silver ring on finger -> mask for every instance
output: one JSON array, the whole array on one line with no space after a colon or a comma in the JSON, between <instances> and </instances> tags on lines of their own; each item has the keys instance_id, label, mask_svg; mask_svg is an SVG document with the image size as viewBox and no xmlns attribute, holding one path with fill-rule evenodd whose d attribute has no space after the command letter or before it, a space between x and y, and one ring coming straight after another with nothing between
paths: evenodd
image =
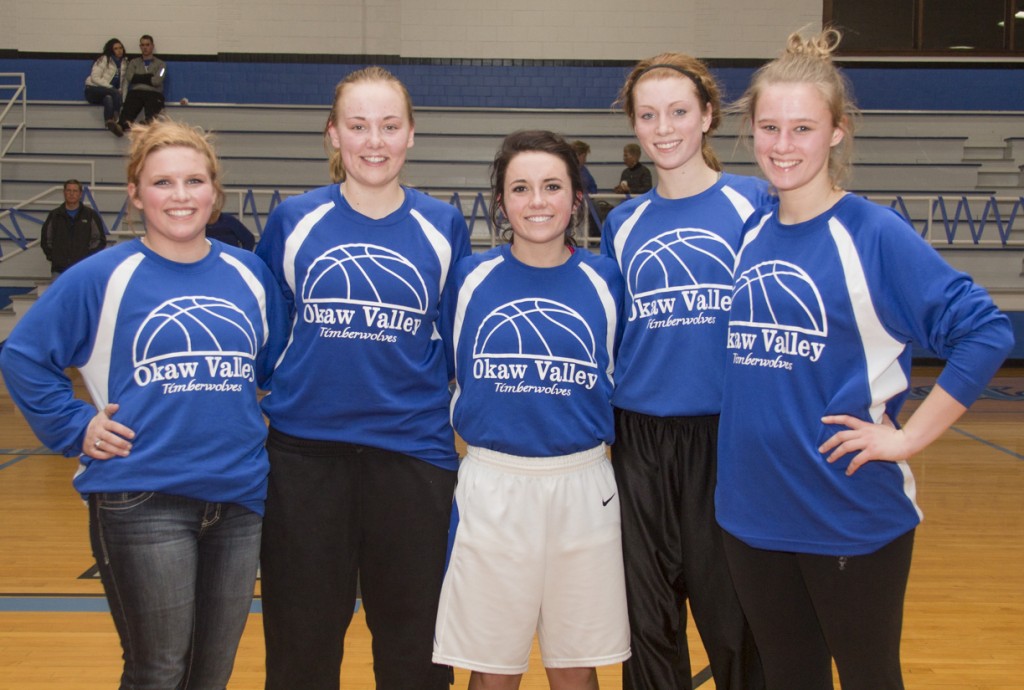
<instances>
[{"instance_id":1,"label":"silver ring on finger","mask_svg":"<svg viewBox=\"0 0 1024 690\"><path fill-rule=\"evenodd\" d=\"M94 443L94 448L99 449L101 445L102 441L100 439L96 439L96 440Z\"/></svg>"}]
</instances>

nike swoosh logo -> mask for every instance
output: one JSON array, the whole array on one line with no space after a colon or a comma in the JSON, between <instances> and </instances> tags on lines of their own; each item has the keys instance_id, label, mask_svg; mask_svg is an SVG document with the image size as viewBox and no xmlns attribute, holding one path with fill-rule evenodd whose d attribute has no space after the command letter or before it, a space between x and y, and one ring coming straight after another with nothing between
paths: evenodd
<instances>
[{"instance_id":1,"label":"nike swoosh logo","mask_svg":"<svg viewBox=\"0 0 1024 690\"><path fill-rule=\"evenodd\" d=\"M616 493L613 493L609 498L602 501L602 506L607 506L611 500L615 497Z\"/></svg>"}]
</instances>

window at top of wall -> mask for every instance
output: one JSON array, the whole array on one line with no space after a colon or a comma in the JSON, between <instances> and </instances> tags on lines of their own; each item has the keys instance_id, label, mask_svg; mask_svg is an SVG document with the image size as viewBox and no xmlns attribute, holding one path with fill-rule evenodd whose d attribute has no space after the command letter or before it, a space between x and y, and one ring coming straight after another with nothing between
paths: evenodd
<instances>
[{"instance_id":1,"label":"window at top of wall","mask_svg":"<svg viewBox=\"0 0 1024 690\"><path fill-rule=\"evenodd\" d=\"M829 23L843 31L843 37L840 47L844 53L869 52L901 52L914 50L914 8L912 2L902 2L898 0L832 0L832 14Z\"/></svg>"},{"instance_id":2,"label":"window at top of wall","mask_svg":"<svg viewBox=\"0 0 1024 690\"><path fill-rule=\"evenodd\" d=\"M824 0L823 15L825 22L842 30L844 35L839 51L844 54L904 54L925 53L931 55L996 55L1011 52L1024 53L1024 0Z\"/></svg>"}]
</instances>

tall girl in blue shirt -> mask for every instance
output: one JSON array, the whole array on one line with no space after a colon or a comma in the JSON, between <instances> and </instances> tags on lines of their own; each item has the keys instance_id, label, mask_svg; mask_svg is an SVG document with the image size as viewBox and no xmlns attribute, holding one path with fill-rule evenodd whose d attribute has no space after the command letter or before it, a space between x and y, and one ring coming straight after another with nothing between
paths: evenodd
<instances>
[{"instance_id":1,"label":"tall girl in blue shirt","mask_svg":"<svg viewBox=\"0 0 1024 690\"><path fill-rule=\"evenodd\" d=\"M262 401L269 420L270 483L262 553L262 587L268 690L332 690L338 688L345 633L355 608L358 583L372 638L376 687L382 690L447 690L450 669L431 663L431 642L442 577L457 460L448 414L450 370L437 326L448 276L456 261L469 252L468 231L460 210L399 183L407 151L414 145L414 118L409 94L398 79L378 66L351 73L337 86L324 134L336 183L284 201L273 212L255 253L266 261L282 287L292 313L291 339L275 370L275 390Z\"/></svg>"},{"instance_id":2,"label":"tall girl in blue shirt","mask_svg":"<svg viewBox=\"0 0 1024 690\"><path fill-rule=\"evenodd\" d=\"M830 59L840 34L830 29L808 40L793 33L782 55L758 71L737 107L752 125L756 161L779 195L779 207L758 213L748 221L737 263L729 325L716 504L731 572L759 648L770 690L831 690L833 659L844 690L902 690L899 650L903 607L915 529L921 518L908 459L928 446L966 410L1001 364L1013 342L1009 322L970 277L954 270L897 214L842 189L850 167L855 109L846 83ZM948 360L935 386L900 428L894 422L909 391L911 343L921 344Z\"/></svg>"},{"instance_id":3,"label":"tall girl in blue shirt","mask_svg":"<svg viewBox=\"0 0 1024 690\"><path fill-rule=\"evenodd\" d=\"M730 579L712 503L716 478L716 450L733 264L744 220L770 199L764 181L722 172L710 140L721 119L720 93L714 79L703 62L679 53L666 53L638 62L622 87L620 101L640 143L658 171L658 185L651 191L623 202L609 213L602 234L602 252L616 260L626 281L627 300L624 333L616 370L616 439L612 455L623 505L623 539L634 656L623 666L625 690L691 690L692 678L686 635L687 600L703 641L718 690L761 690L763 683L755 647Z\"/></svg>"}]
</instances>

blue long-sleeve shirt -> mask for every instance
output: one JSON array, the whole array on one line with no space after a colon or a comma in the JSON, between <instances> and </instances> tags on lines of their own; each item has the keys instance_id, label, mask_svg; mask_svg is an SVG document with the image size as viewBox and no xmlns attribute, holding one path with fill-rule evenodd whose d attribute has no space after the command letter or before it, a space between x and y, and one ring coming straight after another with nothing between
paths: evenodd
<instances>
[{"instance_id":1,"label":"blue long-sleeve shirt","mask_svg":"<svg viewBox=\"0 0 1024 690\"><path fill-rule=\"evenodd\" d=\"M83 494L102 492L155 491L208 501L237 503L262 514L268 468L265 446L266 428L257 400L257 387L269 387L274 362L283 348L287 332L287 312L276 283L266 266L251 254L213 242L208 256L197 262L184 264L166 260L135 239L101 252L73 266L57 280L19 322L0 353L0 366L11 395L42 442L66 456L81 456L81 466L73 484ZM136 432L130 456L96 461L82 445L89 422L110 402L121 406L113 419ZM68 366L79 368L93 402L77 399L65 370Z\"/></svg>"},{"instance_id":2,"label":"blue long-sleeve shirt","mask_svg":"<svg viewBox=\"0 0 1024 690\"><path fill-rule=\"evenodd\" d=\"M822 416L843 414L878 423L885 413L895 421L908 392L912 342L924 345L948 361L937 383L961 404L971 405L1013 347L1010 323L972 278L953 269L893 211L848 194L824 214L800 224L783 226L771 212L751 218L739 255L728 332L728 352L720 430L716 512L722 527L756 548L833 555L858 555L872 552L918 525L922 515L916 503L914 479L907 462L869 462L849 477L844 474L853 454L829 464L817 447L844 427L823 425Z\"/></svg>"},{"instance_id":3,"label":"blue long-sleeve shirt","mask_svg":"<svg viewBox=\"0 0 1024 690\"><path fill-rule=\"evenodd\" d=\"M335 184L286 200L273 211L256 250L278 279L292 312L292 331L288 347L275 368L273 392L264 398L263 407L275 429L303 439L347 442L399 452L451 470L457 466L453 434L448 419L450 369L437 325L448 275L457 260L469 253L468 230L459 209L409 188L402 206L383 219L371 219L353 210Z\"/></svg>"}]
</instances>

